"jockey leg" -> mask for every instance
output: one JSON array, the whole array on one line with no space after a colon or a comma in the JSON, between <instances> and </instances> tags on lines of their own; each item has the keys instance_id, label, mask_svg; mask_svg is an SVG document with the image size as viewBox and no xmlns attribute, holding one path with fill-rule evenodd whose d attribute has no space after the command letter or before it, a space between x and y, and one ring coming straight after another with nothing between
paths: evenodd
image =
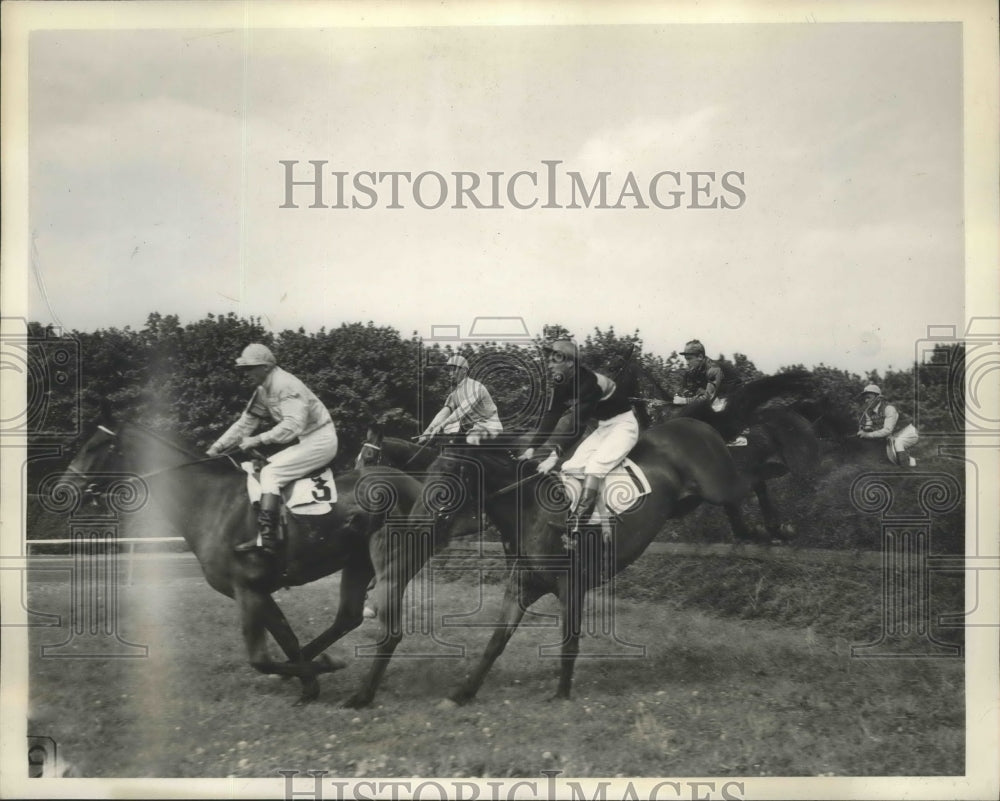
<instances>
[{"instance_id":1,"label":"jockey leg","mask_svg":"<svg viewBox=\"0 0 1000 801\"><path fill-rule=\"evenodd\" d=\"M258 536L236 546L236 552L244 553L259 548L271 555L277 554L280 547L279 515L281 504L280 488L298 478L323 467L333 459L337 452L338 443L333 426L326 426L301 438L299 442L273 455L260 471L260 481L262 493L258 515Z\"/></svg>"},{"instance_id":2,"label":"jockey leg","mask_svg":"<svg viewBox=\"0 0 1000 801\"><path fill-rule=\"evenodd\" d=\"M608 420L599 423L597 429L581 446L573 458L564 465L564 470L574 462L583 463L584 485L580 500L570 517L570 530L572 535L576 535L582 525L586 525L592 516L596 505L598 491L603 480L628 453L637 442L639 433L638 423L634 414L631 410ZM585 444L590 446L582 455Z\"/></svg>"},{"instance_id":3,"label":"jockey leg","mask_svg":"<svg viewBox=\"0 0 1000 801\"><path fill-rule=\"evenodd\" d=\"M264 493L261 498L257 521L258 525L258 531L256 537L236 545L234 551L242 553L249 552L259 548L269 555L276 555L279 547L279 538L278 533L281 498L279 494L271 493Z\"/></svg>"},{"instance_id":4,"label":"jockey leg","mask_svg":"<svg viewBox=\"0 0 1000 801\"><path fill-rule=\"evenodd\" d=\"M602 477L589 474L585 478L582 493L576 506L570 514L570 531L574 533L578 532L581 525L585 525L590 519L593 514L596 504L598 490Z\"/></svg>"}]
</instances>

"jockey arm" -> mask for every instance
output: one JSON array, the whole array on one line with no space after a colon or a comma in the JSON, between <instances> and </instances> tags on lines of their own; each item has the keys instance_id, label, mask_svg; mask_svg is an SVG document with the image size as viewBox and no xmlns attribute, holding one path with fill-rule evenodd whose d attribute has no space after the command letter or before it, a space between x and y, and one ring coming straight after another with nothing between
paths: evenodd
<instances>
[{"instance_id":1,"label":"jockey arm","mask_svg":"<svg viewBox=\"0 0 1000 801\"><path fill-rule=\"evenodd\" d=\"M284 444L289 443L304 432L308 421L308 408L305 398L298 392L293 389L281 391L278 397L278 414L280 421L270 429L263 432L255 438L259 444Z\"/></svg>"},{"instance_id":2,"label":"jockey arm","mask_svg":"<svg viewBox=\"0 0 1000 801\"><path fill-rule=\"evenodd\" d=\"M253 434L267 414L266 410L263 405L259 403L256 390L244 411L233 425L221 436L217 440L208 450L208 455L215 456L236 446L245 438Z\"/></svg>"},{"instance_id":3,"label":"jockey arm","mask_svg":"<svg viewBox=\"0 0 1000 801\"><path fill-rule=\"evenodd\" d=\"M463 422L468 420L472 431L478 431L487 436L491 436L490 432L481 419L479 410L484 406L493 407L492 399L485 387L477 383L465 382L448 395L444 406L435 417L425 431L425 435L431 435L438 432L453 433L459 431Z\"/></svg>"},{"instance_id":4,"label":"jockey arm","mask_svg":"<svg viewBox=\"0 0 1000 801\"><path fill-rule=\"evenodd\" d=\"M698 390L693 396L691 400L705 400L710 401L714 400L717 395L723 378L723 374L721 368L715 364L707 368L706 385Z\"/></svg>"},{"instance_id":5,"label":"jockey arm","mask_svg":"<svg viewBox=\"0 0 1000 801\"><path fill-rule=\"evenodd\" d=\"M454 415L452 410L449 406L445 405L436 415L424 431L424 436L431 436L439 432L452 425L452 419ZM455 427L457 430L457 420Z\"/></svg>"},{"instance_id":6,"label":"jockey arm","mask_svg":"<svg viewBox=\"0 0 1000 801\"><path fill-rule=\"evenodd\" d=\"M884 422L881 429L870 431L862 431L857 435L862 438L868 438L872 439L879 438L884 438L890 436L895 428L898 421L899 415L895 407L891 404L886 404L884 411Z\"/></svg>"},{"instance_id":7,"label":"jockey arm","mask_svg":"<svg viewBox=\"0 0 1000 801\"><path fill-rule=\"evenodd\" d=\"M252 435L259 425L261 419L249 412L244 412L238 419L209 449L208 454L214 456L227 450L238 444L246 437Z\"/></svg>"},{"instance_id":8,"label":"jockey arm","mask_svg":"<svg viewBox=\"0 0 1000 801\"><path fill-rule=\"evenodd\" d=\"M543 446L560 453L571 447L581 438L586 421L593 416L595 408L602 398L603 390L594 373L581 367L575 381L563 385L554 392L551 407L539 429L539 434L548 433Z\"/></svg>"}]
</instances>

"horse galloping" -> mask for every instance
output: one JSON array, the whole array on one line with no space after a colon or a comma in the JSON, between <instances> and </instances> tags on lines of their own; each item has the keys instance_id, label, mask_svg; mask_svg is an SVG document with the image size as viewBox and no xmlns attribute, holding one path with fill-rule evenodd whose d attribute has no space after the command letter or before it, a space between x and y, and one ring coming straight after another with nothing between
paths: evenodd
<instances>
[{"instance_id":1,"label":"horse galloping","mask_svg":"<svg viewBox=\"0 0 1000 801\"><path fill-rule=\"evenodd\" d=\"M819 467L821 446L811 423L791 406L764 406L779 396L800 396L815 392L812 378L805 372L791 371L750 381L732 395L723 411L714 411L710 402L700 401L680 407L674 418L693 418L708 423L729 443L746 428L746 445L729 447L730 454L757 497L768 537L783 542L795 535L791 524L783 523L768 491L767 482L790 473L810 479Z\"/></svg>"},{"instance_id":2,"label":"horse galloping","mask_svg":"<svg viewBox=\"0 0 1000 801\"><path fill-rule=\"evenodd\" d=\"M54 493L69 491L78 496L125 474L141 479L172 525L181 533L195 555L210 586L237 602L243 636L251 666L260 672L299 677L301 684L300 704L317 698L319 690L317 675L345 667L324 656L315 660L327 646L362 624L365 589L374 573L369 552L369 537L393 514L413 507L421 487L412 477L388 467L352 471L337 477L338 499L328 514L311 516L289 514L283 571L260 553L235 554L232 547L257 529L256 518L247 496L247 475L229 456L207 457L133 422L117 425L106 419L82 446L63 475L48 489ZM339 604L333 624L306 646L302 646L271 594L281 586L300 586L338 571L342 572ZM266 636L269 631L289 661L276 663L268 654Z\"/></svg>"},{"instance_id":3,"label":"horse galloping","mask_svg":"<svg viewBox=\"0 0 1000 801\"><path fill-rule=\"evenodd\" d=\"M584 594L639 558L667 519L681 517L704 501L723 506L735 531L746 532L739 506L748 489L718 433L701 421L681 418L645 430L629 457L643 469L653 491L614 521L610 544L598 548L600 555L592 560L590 546L567 551L564 546L568 505L561 480L553 474L539 475L524 463L513 460L505 449L485 445L447 449L429 467L424 492L411 511L407 529L431 528L431 547L417 547L401 538L390 538L385 528L372 539L372 556L377 574L378 616L385 633L378 643L375 659L362 685L347 701L348 707L368 706L402 637L402 598L407 585L432 555L448 543L455 523L470 504L476 504L501 532L511 568L503 601L501 618L478 665L451 697L456 704L472 700L494 661L499 657L529 607L546 594L555 594L561 603L563 630L557 698L569 698L579 645ZM444 485L458 481L462 492L434 492L435 482ZM518 474L527 468L527 477Z\"/></svg>"}]
</instances>

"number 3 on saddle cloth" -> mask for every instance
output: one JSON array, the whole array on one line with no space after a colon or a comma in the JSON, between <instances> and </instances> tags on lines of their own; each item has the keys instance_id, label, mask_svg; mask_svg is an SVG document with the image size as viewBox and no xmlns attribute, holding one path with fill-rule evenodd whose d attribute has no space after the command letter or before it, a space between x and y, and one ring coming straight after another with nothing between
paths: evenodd
<instances>
[{"instance_id":1,"label":"number 3 on saddle cloth","mask_svg":"<svg viewBox=\"0 0 1000 801\"><path fill-rule=\"evenodd\" d=\"M328 466L319 471L294 481L282 488L283 508L297 515L321 515L329 513L337 501L337 493L333 473ZM251 503L259 503L262 493L253 462L241 462L241 467L247 474L247 491Z\"/></svg>"},{"instance_id":2,"label":"number 3 on saddle cloth","mask_svg":"<svg viewBox=\"0 0 1000 801\"><path fill-rule=\"evenodd\" d=\"M601 523L604 540L610 540L612 533L611 522L613 518L628 511L638 504L640 500L651 492L650 483L639 466L626 456L608 475L601 483L593 515L587 523L592 524ZM559 473L569 500L571 510L575 508L582 491L582 481L576 476Z\"/></svg>"}]
</instances>

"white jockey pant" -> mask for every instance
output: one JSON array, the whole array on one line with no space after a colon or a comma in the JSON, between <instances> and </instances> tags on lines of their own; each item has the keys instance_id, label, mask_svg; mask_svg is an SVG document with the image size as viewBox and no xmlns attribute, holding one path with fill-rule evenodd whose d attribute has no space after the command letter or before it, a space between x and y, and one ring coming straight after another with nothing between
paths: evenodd
<instances>
[{"instance_id":1,"label":"white jockey pant","mask_svg":"<svg viewBox=\"0 0 1000 801\"><path fill-rule=\"evenodd\" d=\"M895 434L890 437L893 447L896 452L901 452L915 444L918 440L918 433L913 425L909 424Z\"/></svg>"},{"instance_id":2,"label":"white jockey pant","mask_svg":"<svg viewBox=\"0 0 1000 801\"><path fill-rule=\"evenodd\" d=\"M639 425L634 413L630 410L612 418L599 422L595 431L582 441L571 458L562 465L561 470L565 474L591 476L601 479L605 478L612 469L625 458L635 445L639 436Z\"/></svg>"},{"instance_id":3,"label":"white jockey pant","mask_svg":"<svg viewBox=\"0 0 1000 801\"><path fill-rule=\"evenodd\" d=\"M282 486L298 478L305 476L326 466L337 455L338 443L334 424L328 423L314 431L300 437L299 442L271 456L260 472L260 485L263 493L278 494Z\"/></svg>"}]
</instances>

